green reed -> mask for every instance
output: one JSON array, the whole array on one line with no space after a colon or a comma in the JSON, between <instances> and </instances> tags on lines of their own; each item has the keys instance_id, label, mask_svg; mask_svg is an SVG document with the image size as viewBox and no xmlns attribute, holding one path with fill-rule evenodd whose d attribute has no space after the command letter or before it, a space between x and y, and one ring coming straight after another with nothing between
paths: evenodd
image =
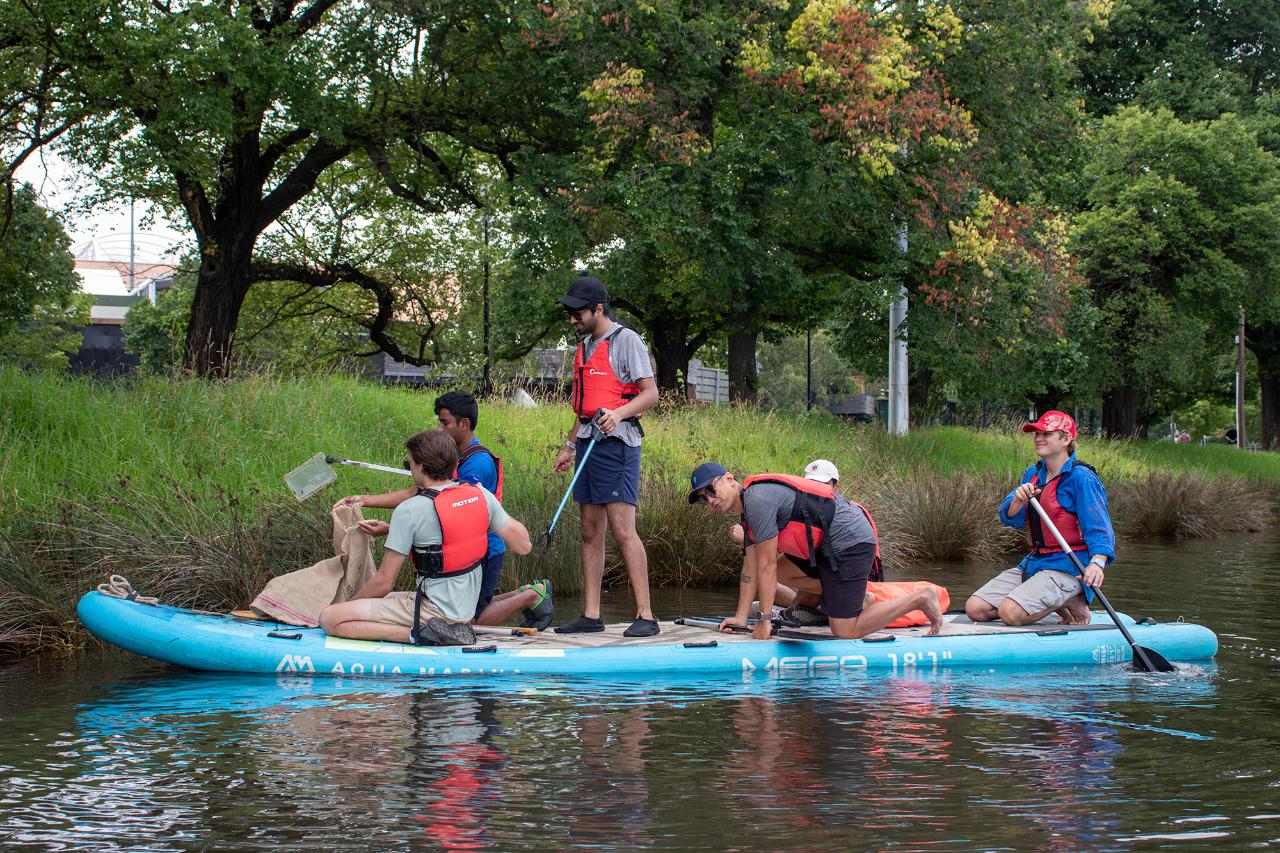
<instances>
[{"instance_id":1,"label":"green reed","mask_svg":"<svg viewBox=\"0 0 1280 853\"><path fill-rule=\"evenodd\" d=\"M338 466L338 482L299 505L284 487L284 474L318 452L395 466L403 459L406 436L435 425L433 391L384 387L346 377L319 377L287 381L264 375L215 383L145 377L110 383L0 371L0 636L0 649L71 647L82 640L73 614L77 596L113 572L127 575L139 590L176 604L219 610L243 607L269 578L327 557L330 503L347 494L380 492L408 485L404 476ZM798 473L810 459L825 456L840 468L844 492L874 512L890 568L918 561L987 558L1020 547L1018 533L999 526L995 508L1033 458L1029 440L1013 428L1001 432L932 427L894 438L873 425L849 424L822 412L804 416L738 407L664 405L645 417L646 437L638 527L647 544L653 586L714 586L733 581L741 553L726 536L732 519L685 503L688 473L711 458L742 474L773 470ZM1243 453L1230 449L1082 440L1080 455L1099 468L1110 491L1119 527L1129 535L1197 536L1260 529L1275 513L1280 454ZM478 435L506 464L504 505L537 536L547 526L570 480L550 468L573 419L562 400L525 408L494 400L482 403ZM575 593L581 586L576 507L569 504L546 552L507 559L503 587L549 576L560 593ZM605 582L626 584L626 574L610 541Z\"/></svg>"}]
</instances>

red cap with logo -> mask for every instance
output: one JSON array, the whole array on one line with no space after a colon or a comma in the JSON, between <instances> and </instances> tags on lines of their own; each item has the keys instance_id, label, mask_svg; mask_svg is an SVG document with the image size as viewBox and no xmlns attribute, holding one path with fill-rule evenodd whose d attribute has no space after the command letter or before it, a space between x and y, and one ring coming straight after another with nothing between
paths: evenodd
<instances>
[{"instance_id":1,"label":"red cap with logo","mask_svg":"<svg viewBox=\"0 0 1280 853\"><path fill-rule=\"evenodd\" d=\"M1077 435L1076 425L1072 417L1063 412L1055 410L1051 410L1042 414L1037 421L1025 424L1022 428L1022 432L1067 432L1073 440Z\"/></svg>"}]
</instances>

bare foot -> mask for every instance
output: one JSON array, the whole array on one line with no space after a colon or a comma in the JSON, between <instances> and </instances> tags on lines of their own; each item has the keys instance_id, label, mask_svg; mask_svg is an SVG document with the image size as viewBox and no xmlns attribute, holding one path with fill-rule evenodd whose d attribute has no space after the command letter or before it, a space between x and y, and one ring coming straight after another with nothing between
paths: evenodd
<instances>
[{"instance_id":1,"label":"bare foot","mask_svg":"<svg viewBox=\"0 0 1280 853\"><path fill-rule=\"evenodd\" d=\"M1091 620L1091 613L1082 596L1076 596L1056 611L1061 617L1064 624L1087 625Z\"/></svg>"},{"instance_id":2,"label":"bare foot","mask_svg":"<svg viewBox=\"0 0 1280 853\"><path fill-rule=\"evenodd\" d=\"M926 635L930 636L938 635L943 624L938 591L936 587L930 587L925 590L925 600L921 609L930 622L930 629Z\"/></svg>"}]
</instances>

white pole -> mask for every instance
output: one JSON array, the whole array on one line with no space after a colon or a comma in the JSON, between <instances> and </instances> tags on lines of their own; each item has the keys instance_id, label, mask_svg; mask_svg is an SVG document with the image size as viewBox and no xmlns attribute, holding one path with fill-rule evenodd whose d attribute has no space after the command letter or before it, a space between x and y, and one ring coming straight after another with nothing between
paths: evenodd
<instances>
[{"instance_id":1,"label":"white pole","mask_svg":"<svg viewBox=\"0 0 1280 853\"><path fill-rule=\"evenodd\" d=\"M897 298L890 310L888 359L889 365L888 416L887 428L890 435L905 435L908 431L908 356L907 343L901 336L902 327L907 318L908 305L906 285L900 284ZM897 248L904 261L908 247L906 221L899 225L896 241Z\"/></svg>"},{"instance_id":2,"label":"white pole","mask_svg":"<svg viewBox=\"0 0 1280 853\"><path fill-rule=\"evenodd\" d=\"M1247 445L1245 431L1245 414L1244 409L1245 383L1245 310L1241 305L1237 343L1236 409L1237 448L1244 449Z\"/></svg>"}]
</instances>

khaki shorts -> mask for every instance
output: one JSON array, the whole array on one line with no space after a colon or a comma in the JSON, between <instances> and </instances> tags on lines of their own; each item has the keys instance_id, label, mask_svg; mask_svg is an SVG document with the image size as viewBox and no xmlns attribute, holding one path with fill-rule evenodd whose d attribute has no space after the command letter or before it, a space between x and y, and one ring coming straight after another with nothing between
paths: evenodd
<instances>
[{"instance_id":1,"label":"khaki shorts","mask_svg":"<svg viewBox=\"0 0 1280 853\"><path fill-rule=\"evenodd\" d=\"M414 611L416 592L394 591L379 599L370 599L369 603L373 621L403 626L412 629L414 622ZM421 605L421 619L424 623L428 617L439 617L451 622L430 599L424 596Z\"/></svg>"},{"instance_id":2,"label":"khaki shorts","mask_svg":"<svg viewBox=\"0 0 1280 853\"><path fill-rule=\"evenodd\" d=\"M998 575L973 594L996 608L1006 598L1010 598L1031 615L1047 610L1055 610L1083 592L1079 578L1071 574L1056 570L1040 570L1023 582L1021 568L1012 568Z\"/></svg>"}]
</instances>

